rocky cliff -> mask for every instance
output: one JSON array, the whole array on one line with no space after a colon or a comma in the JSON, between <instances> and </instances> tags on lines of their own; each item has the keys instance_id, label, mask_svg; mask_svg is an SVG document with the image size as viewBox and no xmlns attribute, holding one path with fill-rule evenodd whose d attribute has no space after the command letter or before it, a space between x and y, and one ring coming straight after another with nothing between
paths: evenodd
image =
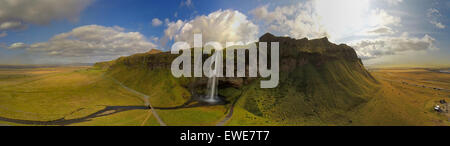
<instances>
[{"instance_id":1,"label":"rocky cliff","mask_svg":"<svg viewBox=\"0 0 450 146\"><path fill-rule=\"evenodd\" d=\"M355 68L368 77L373 78L365 69L360 58L359 59L354 49L347 45L343 44L337 45L328 41L326 37L319 39L308 40L307 38L300 39L296 39L288 37L277 37L269 33L267 33L260 37L259 42L279 42L280 50L280 70L283 72L288 72L303 66L307 64L312 64L316 66L320 66L328 62L336 60L344 60L353 63L357 64L357 67Z\"/></svg>"},{"instance_id":2,"label":"rocky cliff","mask_svg":"<svg viewBox=\"0 0 450 146\"><path fill-rule=\"evenodd\" d=\"M229 101L238 101L236 106L243 108L254 115L274 120L279 123L298 125L298 121L315 121L330 120L340 124L350 121L346 114L371 98L368 94L377 82L363 66L354 49L344 44L337 45L330 42L325 38L311 40L305 39L295 39L287 37L277 37L268 33L260 37L259 42L279 42L280 50L280 79L279 86L273 89L263 89L259 88L261 78L221 78L219 82L219 93ZM142 92L154 96L152 103L158 106L175 106L183 103L197 94L202 94L206 88L207 78L173 78L170 70L171 62L179 55L173 55L168 52L152 51L152 52L123 57L109 63L108 74L116 78L128 86ZM241 92L240 97L226 97L234 94L228 92Z\"/></svg>"}]
</instances>

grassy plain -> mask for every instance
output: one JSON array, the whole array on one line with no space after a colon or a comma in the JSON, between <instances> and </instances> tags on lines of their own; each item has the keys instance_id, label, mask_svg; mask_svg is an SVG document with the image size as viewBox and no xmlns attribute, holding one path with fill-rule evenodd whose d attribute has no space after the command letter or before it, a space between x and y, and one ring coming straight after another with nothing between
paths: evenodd
<instances>
[{"instance_id":1,"label":"grassy plain","mask_svg":"<svg viewBox=\"0 0 450 146\"><path fill-rule=\"evenodd\" d=\"M325 116L334 112L322 113L316 116L304 115L300 113L288 113L291 111L282 110L278 110L277 116L270 116L270 111L266 111L250 112L242 108L249 101L241 100L239 101L232 119L226 124L231 125L392 125L450 125L450 113L439 113L433 110L434 106L439 104L442 107L447 105L438 103L442 100L450 101L450 92L447 91L450 89L450 74L436 72L429 69L405 68L407 69L377 69L371 70L371 74L374 76L378 83L370 86L370 89L366 89L364 94L357 93L366 100L359 105L347 111L334 113L335 116ZM289 98L289 102L279 102L275 104L282 104L283 109L289 109L293 111L298 111L307 112L311 110L301 108L309 105L301 105L306 103L300 94L296 94L296 97L285 96ZM258 108L252 109L262 109L269 106L274 106L275 101L256 101ZM253 94L245 95L241 98L249 98L245 96L261 97L263 95ZM297 115L298 117L293 121L289 120ZM349 86L349 90L356 88ZM283 113L288 116L282 117ZM288 93L294 91L285 91ZM353 92L344 92L348 94ZM356 84L353 85L361 86Z\"/></svg>"},{"instance_id":2,"label":"grassy plain","mask_svg":"<svg viewBox=\"0 0 450 146\"><path fill-rule=\"evenodd\" d=\"M450 102L450 92L443 89L450 89L450 74L440 73L427 69L372 69L371 73L379 83L367 85L365 81L358 80L356 75L345 71L346 66L338 63L328 67L343 71L337 74L348 76L352 76L357 79L350 81L342 79L338 76L328 76L327 70L316 70L306 67L294 76L310 76L303 82L316 85L314 91L326 90L326 84L332 80L336 80L339 85L332 85L345 87L336 92L322 92L308 98L302 91L298 91L293 88L272 92L254 90L259 84L251 85L238 89L231 88L218 91L231 100L238 100L231 119L224 124L229 125L370 125L450 125L450 114L433 112L433 107L443 99ZM112 80L105 76L105 70L91 67L50 67L46 68L32 68L0 69L0 117L39 121L48 121L62 118L73 119L86 116L102 109L106 106L127 106L144 105L142 98L135 94L126 90ZM190 94L169 77L170 73L162 71L156 72L135 71L124 77L137 76L147 76L144 80L121 79L129 87L155 98L150 98L154 106L169 107L179 105L187 101ZM231 103L223 106L215 106L172 109L168 110L156 109L162 120L168 125L214 125L223 118L231 107ZM94 118L89 121L71 124L72 125L160 125L155 117L144 109L136 109ZM334 99L324 103L328 95L332 98L335 93L342 97L351 96L351 100L365 100L356 106L342 106L354 102L343 99ZM344 108L349 110L329 112L326 106ZM289 82L285 86L302 87L303 83ZM13 125L25 125L16 123L0 121L0 124ZM356 93L351 91L355 88L361 88L364 93ZM258 98L269 95L274 98ZM316 96L321 98L315 99L311 98ZM321 102L323 105L313 105ZM301 74L303 73L317 73L315 74ZM249 107L251 102L253 107Z\"/></svg>"},{"instance_id":3,"label":"grassy plain","mask_svg":"<svg viewBox=\"0 0 450 146\"><path fill-rule=\"evenodd\" d=\"M0 69L0 117L15 119L38 121L50 121L63 118L67 120L79 118L87 116L101 110L107 106L145 106L142 97L123 88L109 76L105 74L106 70L98 68L88 67L53 67L51 68L42 68ZM135 90L156 98L150 98L156 107L169 107L183 104L187 100L182 98L183 94L178 95L177 93L185 91L179 88L174 88L169 85L170 78L161 77L167 72L156 72L145 76L151 79L141 80L133 80L142 86L137 86L128 80L124 84ZM181 109L160 110L156 109L163 121L169 125L215 125L217 121L221 119L226 111L225 106L214 106L210 107L200 107ZM94 118L89 121L71 124L72 125L129 125L133 126L146 125L160 125L154 116L144 109L136 109ZM0 124L15 125L25 125L3 121L0 120ZM174 95L181 100L163 100L166 99L171 99Z\"/></svg>"},{"instance_id":4,"label":"grassy plain","mask_svg":"<svg viewBox=\"0 0 450 146\"><path fill-rule=\"evenodd\" d=\"M93 113L107 106L122 105L143 105L143 101L138 96L128 92L112 81L102 76L104 71L87 67L53 67L51 68L33 68L11 69L0 69L0 116L8 118L17 119L41 121L48 121L62 118L69 119L82 117ZM144 109L139 111L128 111L107 117L103 117L84 123L80 123L76 125L138 125L142 121L137 114L146 112ZM14 125L14 124L5 122L5 124Z\"/></svg>"},{"instance_id":5,"label":"grassy plain","mask_svg":"<svg viewBox=\"0 0 450 146\"><path fill-rule=\"evenodd\" d=\"M370 71L380 82L383 88L375 94L378 97L366 104L357 115L358 119L357 123L364 125L446 125L450 125L450 115L447 113L439 113L434 111L433 107L438 104L440 100L450 101L450 92L447 90L450 89L450 74L436 72L429 69L419 68L406 68L402 69L377 69Z\"/></svg>"}]
</instances>

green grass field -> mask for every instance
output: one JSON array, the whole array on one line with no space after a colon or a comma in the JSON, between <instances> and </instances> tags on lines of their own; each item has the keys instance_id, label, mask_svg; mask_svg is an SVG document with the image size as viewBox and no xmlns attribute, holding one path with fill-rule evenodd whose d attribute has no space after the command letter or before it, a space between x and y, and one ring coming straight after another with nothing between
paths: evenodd
<instances>
[{"instance_id":1,"label":"green grass field","mask_svg":"<svg viewBox=\"0 0 450 146\"><path fill-rule=\"evenodd\" d=\"M140 96L126 90L111 79L105 74L106 70L90 67L60 67L56 68L10 69L0 70L0 117L16 119L39 121L49 121L62 118L69 119L73 119L83 117L96 112L102 109L106 106L144 106L144 101ZM226 111L225 106L215 106L211 107L201 107L171 110L157 110L163 120L169 125L213 125L224 116ZM151 96L150 101L157 107L169 107L183 104L184 100L174 100L169 96L182 99L177 93L183 92L183 89L167 87L167 78L157 78L158 75L166 74L166 71L161 73L149 74L149 78L155 77L156 80L142 80L140 83L148 86L133 87L129 87ZM91 119L85 122L77 123L70 125L131 125L135 126L144 125L160 125L148 110L137 109ZM0 121L0 123L10 125L24 125L15 123ZM124 82L125 85L134 85L129 82ZM179 101L177 102L167 102L169 101Z\"/></svg>"},{"instance_id":2,"label":"green grass field","mask_svg":"<svg viewBox=\"0 0 450 146\"><path fill-rule=\"evenodd\" d=\"M398 70L388 69L371 71L372 75L377 79L377 83L368 80L360 75L346 69L349 65L338 62L333 62L322 69L306 66L296 71L292 78L301 78L306 80L293 80L289 78L281 79L283 84L278 88L266 90L258 90L259 81L239 89L233 88L220 89L219 93L231 101L237 100L232 117L225 125L242 125L246 126L261 125L272 125L276 126L287 125L450 125L449 115L433 111L432 107L442 99L449 101L450 96L449 92L410 85L416 84L449 89L449 74L438 73L423 69ZM107 106L144 106L142 97L123 88L109 77L115 76L127 86L150 96L150 102L156 107L168 107L180 105L187 101L191 95L181 84L178 80L174 80L167 71L146 72L145 70L138 70L120 78L119 74L110 73L105 74L107 70L91 67L55 67L51 68L0 69L0 117L37 121L49 121L62 118L69 119L81 118L101 110ZM226 105L173 109L155 109L163 121L168 125L215 125L225 117L231 107L231 103ZM158 122L152 113L147 109L134 109L113 114L94 118L82 122L70 124L69 126L95 125L108 126L106 125L159 126ZM0 124L13 125L33 125L8 122L0 120ZM131 80L131 76L146 76L141 80ZM344 76L354 76L354 80L347 80ZM334 84L328 84L334 80L339 81ZM412 84L405 84L401 82L407 82Z\"/></svg>"},{"instance_id":3,"label":"green grass field","mask_svg":"<svg viewBox=\"0 0 450 146\"><path fill-rule=\"evenodd\" d=\"M371 72L377 80L379 84L373 84L370 89L365 89L366 93L355 93L355 95L360 95L365 101L361 104L346 111L333 111L321 112L317 109L319 115L315 116L311 112L311 115L301 115L300 111L305 112L311 111L303 99L302 101L303 96L298 97L299 92L293 95L288 95L297 90L290 89L282 93L289 93L279 101L260 101L260 99L271 99L262 97L271 94L264 93L260 95L252 93L241 98L250 98L256 100L239 100L236 112L228 125L370 125L430 125L450 125L450 115L447 113L439 113L434 111L433 107L439 103L439 100L445 100L448 102L450 98L450 93L420 86L414 86L402 83L406 77L412 82L426 82L428 86L438 87L446 89L449 89L448 82L450 78L449 74L438 73L423 69L418 70L414 69L405 69L400 72L397 70L384 70L378 70ZM248 108L256 111L248 110L244 110L245 102L254 102L260 104L251 104L257 107ZM266 108L273 108L277 104L281 104L277 110L260 110ZM324 97L336 97L330 95ZM271 113L277 113L274 117ZM283 114L288 116L282 118ZM256 89L254 92L261 92ZM347 91L342 93L352 93ZM353 86L358 84L349 84ZM357 88L349 86L352 89ZM346 97L353 95L347 95Z\"/></svg>"},{"instance_id":4,"label":"green grass field","mask_svg":"<svg viewBox=\"0 0 450 146\"><path fill-rule=\"evenodd\" d=\"M0 116L17 119L45 121L63 118L70 119L85 116L94 112L102 108L106 105L143 105L142 101L138 96L128 92L102 76L104 71L85 67L60 67L56 68L23 69L17 70L0 70L2 80L0 80ZM87 125L95 125L96 118ZM118 120L118 124L125 120ZM99 122L105 125L109 123ZM142 121L135 120L138 123Z\"/></svg>"}]
</instances>

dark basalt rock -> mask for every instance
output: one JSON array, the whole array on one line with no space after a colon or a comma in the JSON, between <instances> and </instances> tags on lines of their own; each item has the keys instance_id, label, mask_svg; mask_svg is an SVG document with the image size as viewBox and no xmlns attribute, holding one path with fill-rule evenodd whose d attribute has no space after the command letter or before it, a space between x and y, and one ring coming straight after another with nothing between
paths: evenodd
<instances>
[{"instance_id":1,"label":"dark basalt rock","mask_svg":"<svg viewBox=\"0 0 450 146\"><path fill-rule=\"evenodd\" d=\"M354 49L347 45L343 44L337 45L333 43L329 42L328 38L326 37L318 39L308 40L307 38L297 39L292 38L288 37L278 37L273 35L269 33L267 33L260 37L259 42L279 42L280 56L280 71L290 71L296 68L296 67L300 67L306 64L312 64L316 66L320 66L324 64L329 61L341 59L351 62L356 62L362 65L362 61L358 58ZM270 43L268 43L268 48L270 48Z\"/></svg>"},{"instance_id":2,"label":"dark basalt rock","mask_svg":"<svg viewBox=\"0 0 450 146\"><path fill-rule=\"evenodd\" d=\"M329 42L328 38L324 37L324 38L309 40L307 38L297 39L286 37L279 37L269 33L266 33L259 38L259 42L279 42L280 56L280 71L283 72L290 71L298 67L300 67L306 64L312 64L316 66L320 66L324 64L328 61L339 59L343 59L352 62L356 62L362 64L361 60L358 58L354 49L344 44L337 45L333 43ZM148 52L137 54L127 57L122 57L115 60L115 64L111 62L97 63L103 67L106 65L113 66L119 64L124 65L131 68L136 67L144 67L149 70L166 69L170 70L172 61L180 55L174 54L170 54L170 52L164 52L154 49ZM224 84L235 87L240 87L254 80L256 78L239 78L235 77L233 78L219 78L220 84ZM196 79L200 84L208 78L205 77ZM268 43L268 49L270 49L270 43ZM204 61L207 57L206 55L203 57ZM225 64L224 66L224 72L225 70Z\"/></svg>"},{"instance_id":3,"label":"dark basalt rock","mask_svg":"<svg viewBox=\"0 0 450 146\"><path fill-rule=\"evenodd\" d=\"M297 56L302 53L311 54L315 53L323 56L330 57L341 58L349 60L355 61L359 60L356 53L354 49L344 44L337 45L333 43L329 42L327 37L322 38L318 39L309 40L306 38L300 39L296 39L288 37L277 37L269 33L267 33L260 37L259 42L279 42L280 50L280 56L282 57Z\"/></svg>"}]
</instances>

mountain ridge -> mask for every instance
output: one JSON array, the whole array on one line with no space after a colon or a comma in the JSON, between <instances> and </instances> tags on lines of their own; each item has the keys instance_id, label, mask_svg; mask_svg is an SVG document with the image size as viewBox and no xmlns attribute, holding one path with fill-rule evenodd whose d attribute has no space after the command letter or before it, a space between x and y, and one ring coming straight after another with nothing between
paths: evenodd
<instances>
[{"instance_id":1,"label":"mountain ridge","mask_svg":"<svg viewBox=\"0 0 450 146\"><path fill-rule=\"evenodd\" d=\"M357 56L354 49L344 44L337 45L330 42L325 38L309 40L305 38L301 39L295 39L287 37L277 37L269 33L260 37L259 42L279 42L280 56L280 79L278 87L271 89L259 89L259 81L263 78L219 78L219 94L229 102L237 101L236 106L253 115L267 119L271 119L272 122L282 123L286 125L298 125L299 121L322 122L334 118L330 124L345 124L352 119L347 113L354 111L359 106L371 99L368 93L375 89L377 82L364 67L361 61ZM107 70L107 74L115 78L129 87L149 95L154 96L151 102L160 107L178 106L198 95L205 94L207 78L174 78L170 72L171 63L178 55L160 51L149 51L151 52L136 54L131 56L119 58L113 61L95 64ZM236 92L242 93L237 97Z\"/></svg>"}]
</instances>

